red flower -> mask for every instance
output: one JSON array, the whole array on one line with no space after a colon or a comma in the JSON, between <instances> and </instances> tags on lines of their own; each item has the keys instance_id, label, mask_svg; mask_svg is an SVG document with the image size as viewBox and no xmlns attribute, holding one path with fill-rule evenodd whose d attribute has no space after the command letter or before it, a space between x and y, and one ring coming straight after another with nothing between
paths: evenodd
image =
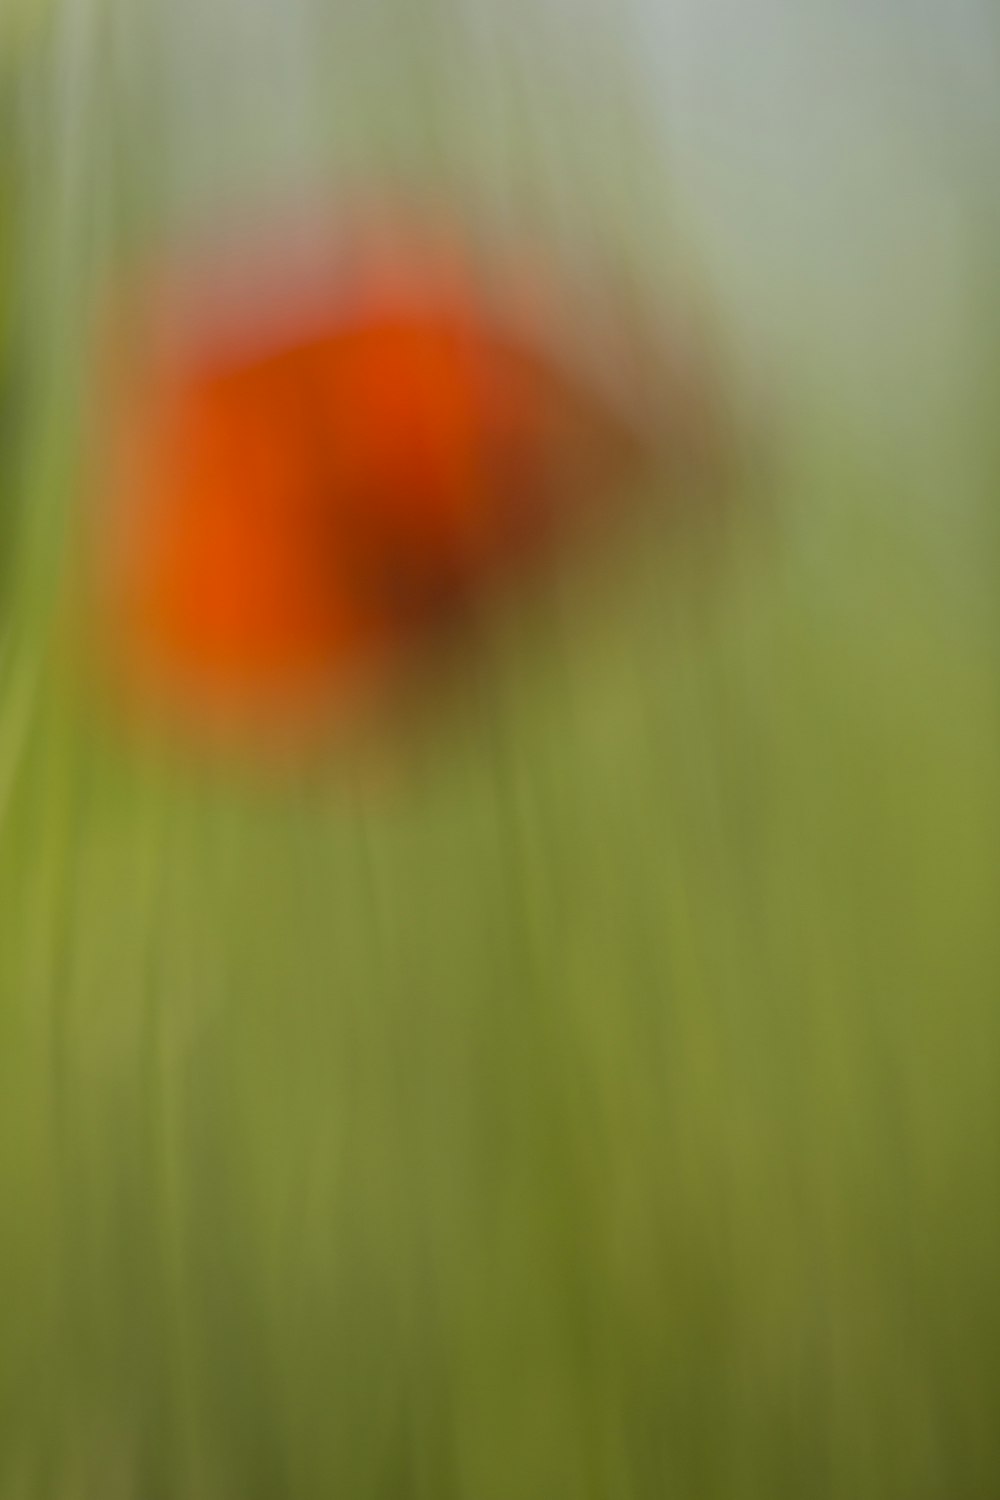
<instances>
[{"instance_id":1,"label":"red flower","mask_svg":"<svg viewBox=\"0 0 1000 1500\"><path fill-rule=\"evenodd\" d=\"M449 632L469 630L487 598L556 548L596 498L649 452L648 440L564 351L555 313L539 298L530 318L511 297L496 297L455 249L412 235L395 238L392 255L359 241L351 263L310 278L297 266L238 285L209 277L161 300L112 412L111 470L98 544L105 635L128 684L218 723L288 729L345 711L353 694L373 691Z\"/></svg>"}]
</instances>

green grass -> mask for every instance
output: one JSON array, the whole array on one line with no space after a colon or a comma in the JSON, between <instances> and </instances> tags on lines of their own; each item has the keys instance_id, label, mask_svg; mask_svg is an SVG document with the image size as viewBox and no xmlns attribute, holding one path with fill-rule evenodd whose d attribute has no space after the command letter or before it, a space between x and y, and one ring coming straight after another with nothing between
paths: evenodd
<instances>
[{"instance_id":1,"label":"green grass","mask_svg":"<svg viewBox=\"0 0 1000 1500\"><path fill-rule=\"evenodd\" d=\"M971 582L928 552L901 511L879 510L859 468L841 514L811 546L808 528L740 528L708 581L668 545L637 546L599 585L498 637L480 686L422 739L406 777L374 788L342 764L307 785L270 787L140 760L79 708L74 687L43 666L23 726L10 677L0 747L22 742L6 779L0 866L0 1495L70 1497L561 1497L988 1497L1000 1478L995 1396L1000 1370L996 920L997 797L995 660Z\"/></svg>"},{"instance_id":2,"label":"green grass","mask_svg":"<svg viewBox=\"0 0 1000 1500\"><path fill-rule=\"evenodd\" d=\"M1000 1196L1000 928L1000 783L992 459L992 402L936 510L854 437L832 405L764 477L742 476L735 528L709 567L656 530L496 633L479 677L405 749L401 773L385 782L345 756L312 777L264 787L234 767L212 772L127 747L88 702L51 638L63 512L76 482L65 409L26 433L20 523L0 629L0 1500L992 1500L1000 1491Z\"/></svg>"}]
</instances>

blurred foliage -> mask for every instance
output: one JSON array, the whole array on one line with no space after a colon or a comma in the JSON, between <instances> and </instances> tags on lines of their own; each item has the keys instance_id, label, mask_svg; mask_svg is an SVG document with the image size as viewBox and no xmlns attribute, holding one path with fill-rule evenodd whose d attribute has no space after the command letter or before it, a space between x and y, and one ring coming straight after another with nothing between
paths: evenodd
<instances>
[{"instance_id":1,"label":"blurred foliage","mask_svg":"<svg viewBox=\"0 0 1000 1500\"><path fill-rule=\"evenodd\" d=\"M0 1500L246 1500L337 1495L352 1500L982 1500L999 1492L1000 932L996 918L1000 813L994 551L969 543L996 514L995 402L964 414L940 527L929 523L905 458L871 454L834 403L785 429L780 463L742 474L738 523L712 562L652 530L496 633L480 681L407 749L407 773L387 784L351 761L290 787L261 787L233 767L217 775L126 748L96 715L44 608L30 613L0 671ZM67 423L37 416L20 503L43 538L72 494L79 455ZM967 349L970 368L988 369L997 352L990 284Z\"/></svg>"},{"instance_id":2,"label":"blurred foliage","mask_svg":"<svg viewBox=\"0 0 1000 1500\"><path fill-rule=\"evenodd\" d=\"M11 542L11 520L14 497L12 493L12 451L15 439L15 403L13 356L15 309L16 243L15 217L16 213L17 138L13 68L0 68L0 600L3 596L3 583Z\"/></svg>"}]
</instances>

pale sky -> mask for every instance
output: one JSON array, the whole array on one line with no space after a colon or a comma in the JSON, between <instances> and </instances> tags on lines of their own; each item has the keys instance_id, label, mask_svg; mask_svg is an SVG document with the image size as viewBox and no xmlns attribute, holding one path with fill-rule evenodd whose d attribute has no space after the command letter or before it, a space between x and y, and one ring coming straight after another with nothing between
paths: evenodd
<instances>
[{"instance_id":1,"label":"pale sky","mask_svg":"<svg viewBox=\"0 0 1000 1500\"><path fill-rule=\"evenodd\" d=\"M661 134L669 169L662 188L691 211L700 255L734 327L761 352L856 393L859 403L919 429L942 400L962 402L970 329L978 317L969 225L1000 181L1000 18L992 16L995 0L456 0L477 24L514 37L527 69L568 78L580 120L599 122L603 101L600 44L587 52L586 39L601 32L634 60L652 130ZM310 143L324 132L316 123L343 87L364 99L369 63L375 77L405 8L388 0L149 0L165 33L185 98L174 127L178 160L202 172L210 211L217 181L231 181L244 171L310 180ZM485 118L492 106L487 77L472 80L466 108ZM325 116L345 134L364 130L349 105ZM525 123L508 98L498 114L515 129ZM443 7L449 0L422 0L417 17ZM260 143L250 158L244 144L252 130ZM327 47L315 45L317 20L327 36Z\"/></svg>"}]
</instances>

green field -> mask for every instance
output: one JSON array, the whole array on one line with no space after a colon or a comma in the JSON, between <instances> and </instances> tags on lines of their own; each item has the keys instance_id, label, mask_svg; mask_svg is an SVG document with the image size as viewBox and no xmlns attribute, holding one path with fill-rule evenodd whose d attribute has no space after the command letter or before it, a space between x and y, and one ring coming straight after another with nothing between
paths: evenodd
<instances>
[{"instance_id":1,"label":"green field","mask_svg":"<svg viewBox=\"0 0 1000 1500\"><path fill-rule=\"evenodd\" d=\"M388 778L347 757L289 785L171 763L122 744L64 664L53 601L77 460L52 386L38 376L38 417L11 451L3 500L21 543L6 574L0 645L0 1500L716 1500L993 1500L1000 1492L1000 724L989 329L982 320L983 415L965 413L937 512L909 491L910 467L872 452L834 405L791 427L762 471L740 470L731 529L708 566L673 535L637 534L609 564L496 630L475 681L422 727Z\"/></svg>"}]
</instances>

